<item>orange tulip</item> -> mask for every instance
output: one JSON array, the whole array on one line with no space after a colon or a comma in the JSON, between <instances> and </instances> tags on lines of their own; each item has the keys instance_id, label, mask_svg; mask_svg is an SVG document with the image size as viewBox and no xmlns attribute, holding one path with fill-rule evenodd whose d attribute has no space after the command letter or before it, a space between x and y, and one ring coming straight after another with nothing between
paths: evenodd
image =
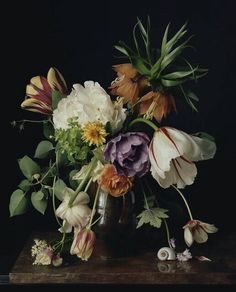
<instances>
[{"instance_id":1,"label":"orange tulip","mask_svg":"<svg viewBox=\"0 0 236 292\"><path fill-rule=\"evenodd\" d=\"M115 65L113 66L113 70L117 72L118 77L114 80L109 88L110 90L111 88L111 94L119 96L124 97L124 103L130 102L133 104L136 102L138 97L143 89L144 89L146 81L144 77L138 73L138 72L132 65L132 64L127 63L125 64L121 64Z\"/></svg>"},{"instance_id":2,"label":"orange tulip","mask_svg":"<svg viewBox=\"0 0 236 292\"><path fill-rule=\"evenodd\" d=\"M153 117L159 122L161 121L163 117L165 117L170 113L172 109L176 112L176 106L174 98L172 96L163 93L150 91L150 92L143 96L140 100L140 107L139 111L141 115L145 114L147 118L153 118Z\"/></svg>"},{"instance_id":3,"label":"orange tulip","mask_svg":"<svg viewBox=\"0 0 236 292\"><path fill-rule=\"evenodd\" d=\"M104 191L115 197L117 197L121 196L125 194L132 188L133 183L133 178L118 174L116 168L111 164L106 164L100 176L97 181L103 191Z\"/></svg>"},{"instance_id":4,"label":"orange tulip","mask_svg":"<svg viewBox=\"0 0 236 292\"><path fill-rule=\"evenodd\" d=\"M67 87L64 79L60 72L55 68L51 68L48 72L47 79L45 77L39 76L34 77L30 79L30 84L27 85L26 90L27 99L25 99L21 105L22 108L30 111L37 112L48 115L52 115L52 91L54 90L59 91L64 94L68 93Z\"/></svg>"}]
</instances>

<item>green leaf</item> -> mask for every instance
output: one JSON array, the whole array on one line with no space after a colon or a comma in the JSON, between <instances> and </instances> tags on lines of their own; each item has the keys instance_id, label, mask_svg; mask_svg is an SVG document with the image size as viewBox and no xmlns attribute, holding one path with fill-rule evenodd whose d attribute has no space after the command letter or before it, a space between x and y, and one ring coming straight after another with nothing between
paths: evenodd
<instances>
[{"instance_id":1,"label":"green leaf","mask_svg":"<svg viewBox=\"0 0 236 292\"><path fill-rule=\"evenodd\" d=\"M54 128L52 124L50 123L52 122L46 122L45 124L44 122L43 129L43 133L46 139L52 139L52 138L54 135Z\"/></svg>"},{"instance_id":2,"label":"green leaf","mask_svg":"<svg viewBox=\"0 0 236 292\"><path fill-rule=\"evenodd\" d=\"M61 201L64 199L64 191L67 186L64 182L63 180L59 179L58 179L55 184L54 187L54 192L56 197Z\"/></svg>"},{"instance_id":3,"label":"green leaf","mask_svg":"<svg viewBox=\"0 0 236 292\"><path fill-rule=\"evenodd\" d=\"M160 57L152 67L151 70L151 75L156 78L158 78L158 75L161 71L161 63L163 59L163 57Z\"/></svg>"},{"instance_id":4,"label":"green leaf","mask_svg":"<svg viewBox=\"0 0 236 292\"><path fill-rule=\"evenodd\" d=\"M139 48L136 36L136 29L138 25L138 24L137 22L133 29L133 37L136 49L138 53L139 56L140 54Z\"/></svg>"},{"instance_id":5,"label":"green leaf","mask_svg":"<svg viewBox=\"0 0 236 292\"><path fill-rule=\"evenodd\" d=\"M168 34L170 23L169 23L166 28L165 31L162 41L161 50L161 55L164 55L166 51L166 47Z\"/></svg>"},{"instance_id":6,"label":"green leaf","mask_svg":"<svg viewBox=\"0 0 236 292\"><path fill-rule=\"evenodd\" d=\"M22 180L18 186L19 186L19 188L25 192L26 192L30 189L31 185L30 181L29 181L25 179L23 180Z\"/></svg>"},{"instance_id":7,"label":"green leaf","mask_svg":"<svg viewBox=\"0 0 236 292\"><path fill-rule=\"evenodd\" d=\"M19 189L16 189L12 194L10 200L9 209L11 218L13 216L24 214L27 210L28 206L28 201L23 191Z\"/></svg>"},{"instance_id":8,"label":"green leaf","mask_svg":"<svg viewBox=\"0 0 236 292\"><path fill-rule=\"evenodd\" d=\"M26 178L30 181L34 180L33 179L33 175L35 174L39 174L41 171L41 170L38 164L31 159L30 157L26 156L23 157L23 158L19 160L19 166L22 172Z\"/></svg>"},{"instance_id":9,"label":"green leaf","mask_svg":"<svg viewBox=\"0 0 236 292\"><path fill-rule=\"evenodd\" d=\"M119 51L125 55L129 57L129 53L127 51L124 47L117 45L113 46Z\"/></svg>"},{"instance_id":10,"label":"green leaf","mask_svg":"<svg viewBox=\"0 0 236 292\"><path fill-rule=\"evenodd\" d=\"M53 110L56 109L58 104L61 99L66 97L64 94L59 91L53 91L52 94L52 108Z\"/></svg>"},{"instance_id":11,"label":"green leaf","mask_svg":"<svg viewBox=\"0 0 236 292\"><path fill-rule=\"evenodd\" d=\"M138 26L139 26L141 32L145 39L149 38L148 37L147 33L142 23L139 18L137 18L138 22Z\"/></svg>"},{"instance_id":12,"label":"green leaf","mask_svg":"<svg viewBox=\"0 0 236 292\"><path fill-rule=\"evenodd\" d=\"M164 75L162 75L163 80L164 79L168 79L170 80L183 78L193 74L197 69L197 67L192 70L184 71L178 71L174 72Z\"/></svg>"},{"instance_id":13,"label":"green leaf","mask_svg":"<svg viewBox=\"0 0 236 292\"><path fill-rule=\"evenodd\" d=\"M141 75L148 75L150 74L150 70L149 70L141 59L142 58L131 58L131 60L133 65Z\"/></svg>"},{"instance_id":14,"label":"green leaf","mask_svg":"<svg viewBox=\"0 0 236 292\"><path fill-rule=\"evenodd\" d=\"M114 130L113 129L112 125L110 121L109 120L106 124L105 128L106 132L112 135Z\"/></svg>"},{"instance_id":15,"label":"green leaf","mask_svg":"<svg viewBox=\"0 0 236 292\"><path fill-rule=\"evenodd\" d=\"M163 86L168 87L172 87L177 86L184 83L186 80L187 79L173 80L162 79L161 82Z\"/></svg>"},{"instance_id":16,"label":"green leaf","mask_svg":"<svg viewBox=\"0 0 236 292\"><path fill-rule=\"evenodd\" d=\"M199 101L199 99L194 92L189 91L189 92L186 93L188 97L196 101Z\"/></svg>"},{"instance_id":17,"label":"green leaf","mask_svg":"<svg viewBox=\"0 0 236 292\"><path fill-rule=\"evenodd\" d=\"M47 157L50 151L54 149L53 144L51 142L47 141L43 140L45 141L41 141L38 145L36 149L34 157L36 158L43 159Z\"/></svg>"},{"instance_id":18,"label":"green leaf","mask_svg":"<svg viewBox=\"0 0 236 292\"><path fill-rule=\"evenodd\" d=\"M154 227L159 228L161 227L162 219L162 218L166 218L170 217L166 214L165 213L169 210L158 208L153 208L151 209L147 209L145 210L136 217L141 219L139 221L137 227L138 228L139 228L144 224L149 224Z\"/></svg>"},{"instance_id":19,"label":"green leaf","mask_svg":"<svg viewBox=\"0 0 236 292\"><path fill-rule=\"evenodd\" d=\"M33 192L31 195L31 200L32 204L37 211L44 215L46 208L47 208L48 196L43 193L42 191L37 191L39 192Z\"/></svg>"},{"instance_id":20,"label":"green leaf","mask_svg":"<svg viewBox=\"0 0 236 292\"><path fill-rule=\"evenodd\" d=\"M179 40L186 34L187 30L183 30L186 28L187 24L186 22L180 29L166 44L166 51L169 52L172 48L178 41Z\"/></svg>"},{"instance_id":21,"label":"green leaf","mask_svg":"<svg viewBox=\"0 0 236 292\"><path fill-rule=\"evenodd\" d=\"M124 48L125 48L129 55L130 56L135 56L136 55L134 51L124 42L123 41L119 41L119 44Z\"/></svg>"},{"instance_id":22,"label":"green leaf","mask_svg":"<svg viewBox=\"0 0 236 292\"><path fill-rule=\"evenodd\" d=\"M78 170L72 170L69 174L69 180L70 186L72 189L76 189L78 187L78 183L80 182L77 181L72 179L77 172L78 174Z\"/></svg>"},{"instance_id":23,"label":"green leaf","mask_svg":"<svg viewBox=\"0 0 236 292\"><path fill-rule=\"evenodd\" d=\"M184 96L186 101L194 111L198 112L197 108L196 107L190 99L186 93L182 85L179 86Z\"/></svg>"},{"instance_id":24,"label":"green leaf","mask_svg":"<svg viewBox=\"0 0 236 292\"><path fill-rule=\"evenodd\" d=\"M179 56L186 47L186 45L192 37L192 36L190 37L184 42L169 53L169 54L164 57L161 63L161 70L163 70Z\"/></svg>"},{"instance_id":25,"label":"green leaf","mask_svg":"<svg viewBox=\"0 0 236 292\"><path fill-rule=\"evenodd\" d=\"M215 138L209 134L205 132L198 132L194 134L193 135L205 140L212 141L210 142L215 142Z\"/></svg>"}]
</instances>

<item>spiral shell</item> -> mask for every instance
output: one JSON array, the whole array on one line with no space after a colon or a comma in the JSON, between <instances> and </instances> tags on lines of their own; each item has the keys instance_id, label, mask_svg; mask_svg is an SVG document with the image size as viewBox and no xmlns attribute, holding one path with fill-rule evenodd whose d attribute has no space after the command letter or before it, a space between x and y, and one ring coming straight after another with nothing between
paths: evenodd
<instances>
[{"instance_id":1,"label":"spiral shell","mask_svg":"<svg viewBox=\"0 0 236 292\"><path fill-rule=\"evenodd\" d=\"M158 259L162 261L169 260L174 260L176 259L176 255L174 249L169 247L164 247L160 249L159 250L157 254Z\"/></svg>"}]
</instances>

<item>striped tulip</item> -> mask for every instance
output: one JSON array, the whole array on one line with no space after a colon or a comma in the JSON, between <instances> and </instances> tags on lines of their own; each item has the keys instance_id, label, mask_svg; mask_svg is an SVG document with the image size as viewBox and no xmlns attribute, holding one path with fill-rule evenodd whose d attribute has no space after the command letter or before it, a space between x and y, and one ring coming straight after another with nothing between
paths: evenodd
<instances>
[{"instance_id":1,"label":"striped tulip","mask_svg":"<svg viewBox=\"0 0 236 292\"><path fill-rule=\"evenodd\" d=\"M183 188L187 185L192 185L197 174L197 169L194 163L196 161L209 159L214 157L216 150L216 146L214 142L191 135L189 135L182 131L168 127L162 127L155 132L149 147L149 155L151 166L151 171L152 175L162 188L169 188L172 184L177 186L179 188Z\"/></svg>"},{"instance_id":2,"label":"striped tulip","mask_svg":"<svg viewBox=\"0 0 236 292\"><path fill-rule=\"evenodd\" d=\"M30 81L26 88L26 96L29 97L25 99L21 105L22 108L30 111L37 112L48 115L52 115L52 91L59 91L64 94L68 94L68 91L66 83L63 77L59 71L55 68L50 68L47 75L47 78L40 76L33 77Z\"/></svg>"}]
</instances>

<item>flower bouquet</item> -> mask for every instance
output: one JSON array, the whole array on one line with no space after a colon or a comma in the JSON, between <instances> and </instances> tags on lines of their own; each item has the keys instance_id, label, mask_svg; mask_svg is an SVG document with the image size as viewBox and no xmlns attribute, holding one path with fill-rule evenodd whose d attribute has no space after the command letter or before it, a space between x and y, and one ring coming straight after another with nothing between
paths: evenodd
<instances>
[{"instance_id":1,"label":"flower bouquet","mask_svg":"<svg viewBox=\"0 0 236 292\"><path fill-rule=\"evenodd\" d=\"M167 193L173 189L187 208L189 219L183 227L185 243L189 247L195 242L202 243L207 241L208 234L218 231L215 226L195 219L184 196L180 190L193 183L197 174L196 161L213 158L216 150L214 139L205 133L188 134L178 129L162 125L162 121L172 112L177 112L177 100L185 99L188 105L195 111L198 98L190 88L191 84L206 74L207 70L193 64L183 56L183 52L188 48L191 37L185 39L187 32L185 23L171 38L169 34L169 24L166 28L159 48L152 48L150 41L150 21L148 17L146 26L138 19L133 29L133 48L129 47L126 43L120 41L115 47L128 61L112 66L117 76L108 89L109 94L97 82L87 81L83 84L74 84L72 90L69 89L61 73L54 67L49 70L46 78L41 76L33 77L26 88L26 99L21 103L21 108L44 115L38 122L42 123L45 139L38 144L33 159L28 156L19 159L19 167L25 177L13 193L10 200L10 216L24 214L31 206L44 215L49 204L53 209L62 239L48 243L43 240L35 239L35 245L31 248L35 264L47 265L52 264L56 266L62 264L64 254L69 253L87 261L90 257L96 244L96 235L94 228L103 215L98 216L97 211L98 198L102 191L106 198L111 196L115 199L123 198L138 185L139 197L142 209L136 218L136 229L148 224L155 228L163 226L166 230L168 247L158 251L158 259L172 259L187 260L192 257L188 249L176 255L174 241L170 237L168 219L171 215L171 210L163 207L158 195L162 192ZM12 122L21 129L28 120ZM151 178L156 183L151 187L147 179Z\"/></svg>"}]
</instances>

